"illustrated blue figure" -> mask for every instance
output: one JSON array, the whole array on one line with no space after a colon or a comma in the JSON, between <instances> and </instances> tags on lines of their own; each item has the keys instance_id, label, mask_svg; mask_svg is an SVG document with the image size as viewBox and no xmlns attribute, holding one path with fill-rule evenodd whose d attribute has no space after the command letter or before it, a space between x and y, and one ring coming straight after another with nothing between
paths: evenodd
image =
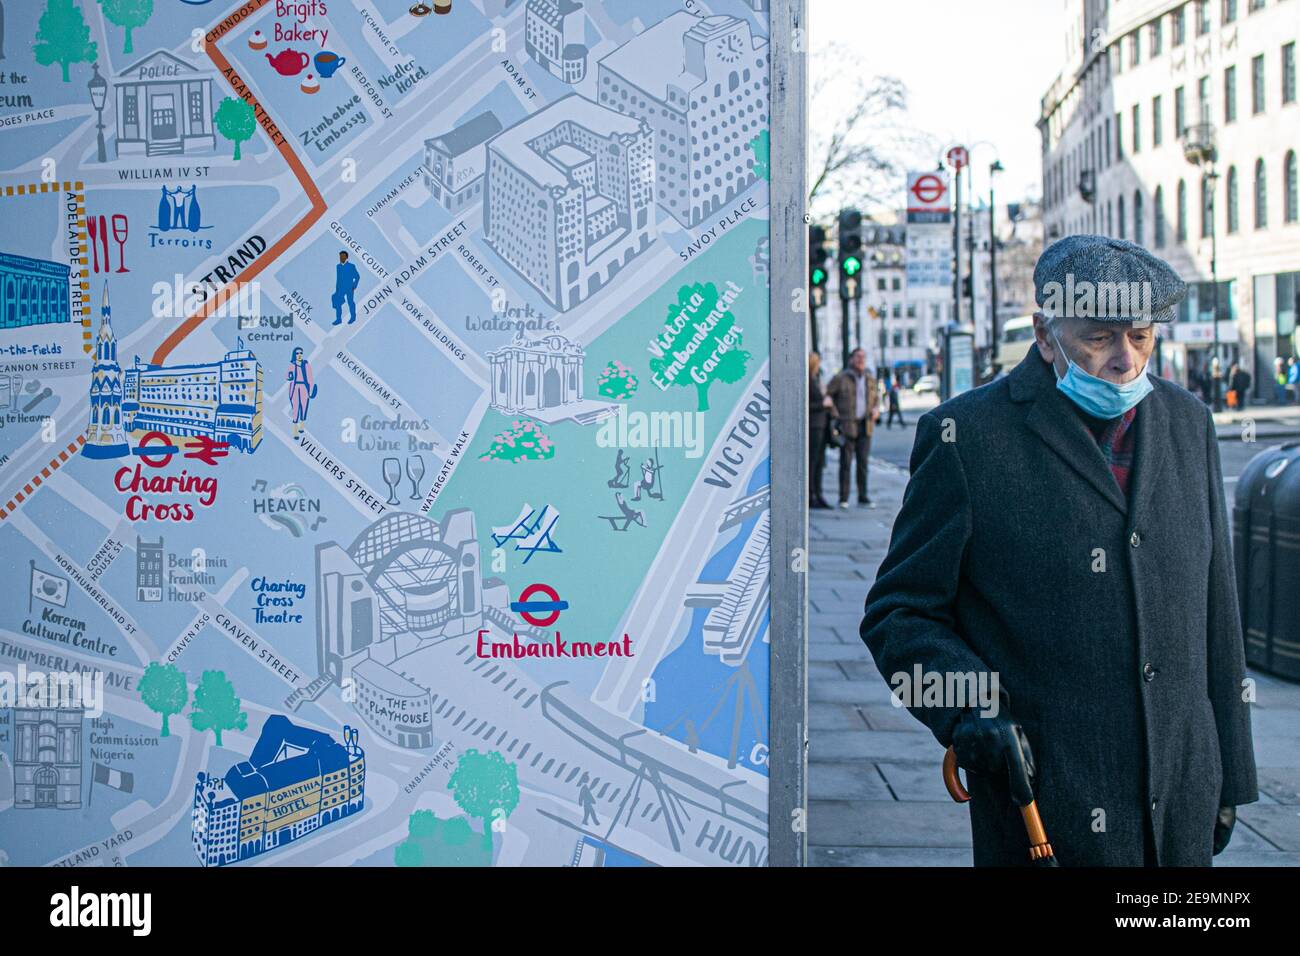
<instances>
[{"instance_id":1,"label":"illustrated blue figure","mask_svg":"<svg viewBox=\"0 0 1300 956\"><path fill-rule=\"evenodd\" d=\"M292 351L291 362L286 378L289 383L289 399L295 437L299 435L304 427L311 398L315 397L317 388L313 380L312 370L304 355L302 347L297 347Z\"/></svg>"},{"instance_id":2,"label":"illustrated blue figure","mask_svg":"<svg viewBox=\"0 0 1300 956\"><path fill-rule=\"evenodd\" d=\"M336 318L332 324L339 325L342 319L342 307L345 300L351 313L348 324L354 324L356 317L354 295L354 291L359 283L360 278L357 268L348 261L348 255L347 251L340 251L339 256L339 263L336 268L336 287L331 300L336 313Z\"/></svg>"}]
</instances>

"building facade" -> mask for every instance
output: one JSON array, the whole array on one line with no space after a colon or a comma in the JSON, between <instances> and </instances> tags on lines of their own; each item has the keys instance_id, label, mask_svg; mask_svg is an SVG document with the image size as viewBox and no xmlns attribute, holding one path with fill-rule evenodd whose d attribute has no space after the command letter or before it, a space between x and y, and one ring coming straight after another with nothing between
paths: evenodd
<instances>
[{"instance_id":1,"label":"building facade","mask_svg":"<svg viewBox=\"0 0 1300 956\"><path fill-rule=\"evenodd\" d=\"M557 78L569 84L575 84L586 78L588 49L585 43L585 17L582 4L573 0L528 0L525 21L525 45L528 55Z\"/></svg>"},{"instance_id":2,"label":"building facade","mask_svg":"<svg viewBox=\"0 0 1300 956\"><path fill-rule=\"evenodd\" d=\"M14 755L13 763L15 808L76 809L81 807L84 710L80 708L34 708L14 707L13 714Z\"/></svg>"},{"instance_id":3,"label":"building facade","mask_svg":"<svg viewBox=\"0 0 1300 956\"><path fill-rule=\"evenodd\" d=\"M215 150L212 98L212 74L202 70L164 50L159 50L122 71L114 81L116 104L116 155L120 157L132 155L160 156L209 152Z\"/></svg>"},{"instance_id":4,"label":"building facade","mask_svg":"<svg viewBox=\"0 0 1300 956\"><path fill-rule=\"evenodd\" d=\"M698 17L683 10L662 20L602 59L598 67L598 93L600 105L647 121L655 132L656 201L685 226L693 226L720 209L757 179L752 141L767 128L769 95L769 52L766 38L755 38L747 20L729 16Z\"/></svg>"},{"instance_id":5,"label":"building facade","mask_svg":"<svg viewBox=\"0 0 1300 956\"><path fill-rule=\"evenodd\" d=\"M269 716L248 760L234 764L223 777L202 773L197 774L192 815L192 844L202 866L222 866L259 855L303 837L328 824L364 809L365 760L356 729L344 725L342 744L326 733L295 725L283 715Z\"/></svg>"},{"instance_id":6,"label":"building facade","mask_svg":"<svg viewBox=\"0 0 1300 956\"><path fill-rule=\"evenodd\" d=\"M457 212L469 204L481 200L486 162L486 141L503 130L501 124L492 111L485 111L446 133L425 140L424 182L434 199L443 204L450 212Z\"/></svg>"},{"instance_id":7,"label":"building facade","mask_svg":"<svg viewBox=\"0 0 1300 956\"><path fill-rule=\"evenodd\" d=\"M164 580L164 541L160 538L158 542L145 542L137 535L137 600L148 603L158 602L162 600Z\"/></svg>"},{"instance_id":8,"label":"building facade","mask_svg":"<svg viewBox=\"0 0 1300 956\"><path fill-rule=\"evenodd\" d=\"M177 437L205 436L246 452L255 451L262 439L262 370L256 357L238 338L237 348L229 352L218 362L171 366L146 364L136 357L134 366L123 374L122 399L123 424L127 431L158 431Z\"/></svg>"},{"instance_id":9,"label":"building facade","mask_svg":"<svg viewBox=\"0 0 1300 956\"><path fill-rule=\"evenodd\" d=\"M1100 233L1138 242L1171 263L1190 286L1177 323L1161 333L1160 373L1193 388L1206 377L1217 329L1222 369L1237 361L1252 374L1254 399L1271 399L1272 364L1298 354L1295 330L1300 273L1300 189L1297 185L1297 152L1300 148L1300 106L1297 102L1296 45L1300 27L1300 0L1069 0L1062 31L1068 65L1043 98L1039 123L1043 152L1045 242L1076 232Z\"/></svg>"},{"instance_id":10,"label":"building facade","mask_svg":"<svg viewBox=\"0 0 1300 956\"><path fill-rule=\"evenodd\" d=\"M70 268L67 264L0 252L0 330L71 321L70 300Z\"/></svg>"},{"instance_id":11,"label":"building facade","mask_svg":"<svg viewBox=\"0 0 1300 956\"><path fill-rule=\"evenodd\" d=\"M653 211L655 196L652 131L649 124L571 95L533 114L488 142L483 234L491 246L559 310L566 311L597 292L648 247L657 234Z\"/></svg>"},{"instance_id":12,"label":"building facade","mask_svg":"<svg viewBox=\"0 0 1300 956\"><path fill-rule=\"evenodd\" d=\"M489 353L492 379L492 406L507 414L534 413L583 401L582 386L584 349L556 332L532 342L520 334L508 345Z\"/></svg>"},{"instance_id":13,"label":"building facade","mask_svg":"<svg viewBox=\"0 0 1300 956\"><path fill-rule=\"evenodd\" d=\"M127 455L131 452L123 421L123 396L122 371L118 361L115 337L111 324L111 311L107 286L105 286L101 311L101 321L96 340L89 393L90 413L82 454L91 458L115 458Z\"/></svg>"}]
</instances>

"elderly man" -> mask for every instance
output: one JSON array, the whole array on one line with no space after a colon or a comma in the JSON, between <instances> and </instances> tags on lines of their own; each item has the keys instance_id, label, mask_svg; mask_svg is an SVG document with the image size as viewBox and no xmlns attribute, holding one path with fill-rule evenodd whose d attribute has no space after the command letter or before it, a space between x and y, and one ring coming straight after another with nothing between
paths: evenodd
<instances>
[{"instance_id":1,"label":"elderly man","mask_svg":"<svg viewBox=\"0 0 1300 956\"><path fill-rule=\"evenodd\" d=\"M1244 656L1215 427L1203 403L1147 368L1157 339L1151 323L1170 322L1186 288L1169 266L1137 245L1098 236L1071 236L1046 249L1036 268L1035 347L1008 376L946 402L920 419L911 460L911 478L885 560L867 599L861 634L883 675L923 673L996 681L1009 698L991 707L957 699L904 701L967 772L975 865L1027 865L1028 838L1008 786L1007 755L1015 740L1027 740L1039 810L1059 862L1070 865L1207 865L1229 840L1237 806L1257 799Z\"/></svg>"}]
</instances>

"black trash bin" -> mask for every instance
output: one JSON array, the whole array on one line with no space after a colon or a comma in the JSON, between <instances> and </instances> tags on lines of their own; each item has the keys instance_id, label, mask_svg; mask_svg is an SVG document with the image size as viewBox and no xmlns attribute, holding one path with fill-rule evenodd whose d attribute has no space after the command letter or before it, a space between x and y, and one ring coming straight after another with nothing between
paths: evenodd
<instances>
[{"instance_id":1,"label":"black trash bin","mask_svg":"<svg viewBox=\"0 0 1300 956\"><path fill-rule=\"evenodd\" d=\"M1300 681L1300 441L1266 449L1251 461L1237 482L1234 506L1233 539L1238 591L1247 662L1252 666L1292 681Z\"/></svg>"}]
</instances>

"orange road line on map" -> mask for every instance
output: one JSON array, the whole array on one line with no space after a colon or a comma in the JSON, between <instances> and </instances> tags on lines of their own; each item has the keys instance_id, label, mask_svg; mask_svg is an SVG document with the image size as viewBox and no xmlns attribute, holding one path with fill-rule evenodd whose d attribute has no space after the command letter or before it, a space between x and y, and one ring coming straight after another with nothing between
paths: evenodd
<instances>
[{"instance_id":1,"label":"orange road line on map","mask_svg":"<svg viewBox=\"0 0 1300 956\"><path fill-rule=\"evenodd\" d=\"M242 284L254 278L281 255L324 215L328 206L286 137L281 134L283 141L277 149L290 167L312 204L310 211L262 255L245 269L238 278L224 286L195 313L189 317L167 337L154 353L152 363L163 364L169 354L203 323L217 307L225 289ZM223 34L212 38L211 31L205 45L209 57L220 73L232 69L228 61L216 46ZM246 11L242 20L259 11L271 0L251 0L241 8ZM245 99L256 111L261 105L249 87ZM266 126L270 114L263 108L259 124L270 134Z\"/></svg>"},{"instance_id":2,"label":"orange road line on map","mask_svg":"<svg viewBox=\"0 0 1300 956\"><path fill-rule=\"evenodd\" d=\"M85 442L84 434L71 443L46 465L41 470L41 476L33 477L31 481L24 485L23 491L19 492L0 509L0 520L4 519L11 513L29 496L33 493L35 487L39 487L42 483L43 478L49 478L52 472L58 469L60 465L67 461L71 454L75 454Z\"/></svg>"}]
</instances>

